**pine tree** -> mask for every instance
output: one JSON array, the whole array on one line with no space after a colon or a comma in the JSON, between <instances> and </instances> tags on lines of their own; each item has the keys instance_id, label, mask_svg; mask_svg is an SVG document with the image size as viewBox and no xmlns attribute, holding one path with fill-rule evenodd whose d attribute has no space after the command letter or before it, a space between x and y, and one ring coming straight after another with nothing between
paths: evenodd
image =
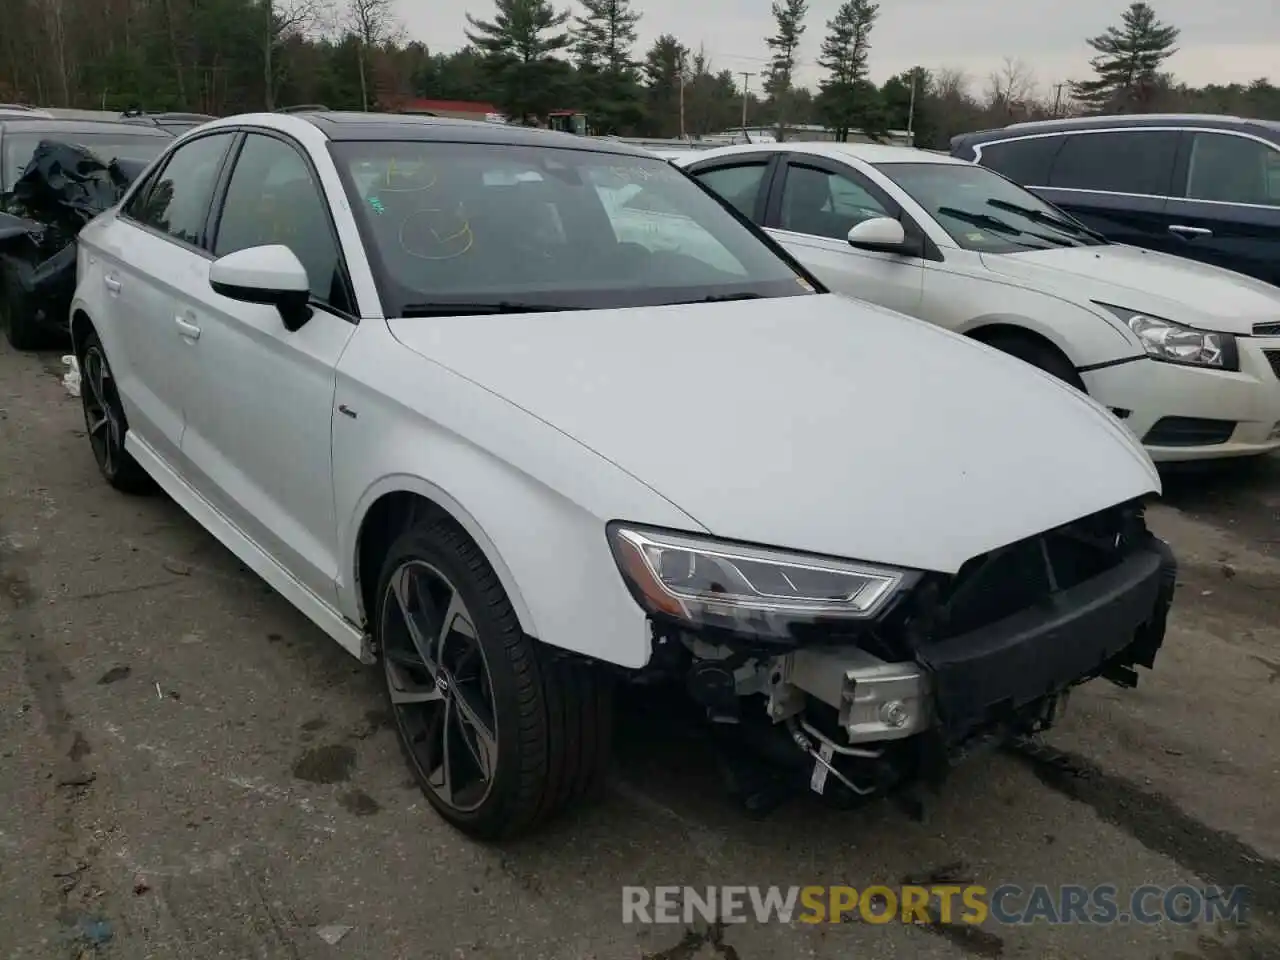
<instances>
[{"instance_id":1,"label":"pine tree","mask_svg":"<svg viewBox=\"0 0 1280 960\"><path fill-rule=\"evenodd\" d=\"M650 128L656 136L672 137L680 133L679 116L680 83L682 74L687 74L690 52L672 33L659 36L647 53L643 67L647 88L647 97Z\"/></svg>"},{"instance_id":2,"label":"pine tree","mask_svg":"<svg viewBox=\"0 0 1280 960\"><path fill-rule=\"evenodd\" d=\"M1146 2L1133 2L1122 16L1122 26L1110 26L1105 33L1087 40L1088 45L1098 53L1090 62L1096 79L1071 84L1075 98L1099 111L1111 109L1123 112L1126 108L1145 109L1158 87L1159 67L1177 51L1176 42L1181 30L1157 19L1154 9Z\"/></svg>"},{"instance_id":3,"label":"pine tree","mask_svg":"<svg viewBox=\"0 0 1280 960\"><path fill-rule=\"evenodd\" d=\"M853 127L879 127L879 99L875 87L867 81L867 63L870 46L870 34L878 15L879 5L868 0L846 0L827 24L828 34L822 44L819 65L828 71L828 76L821 82L818 109L839 140L845 140Z\"/></svg>"},{"instance_id":4,"label":"pine tree","mask_svg":"<svg viewBox=\"0 0 1280 960\"><path fill-rule=\"evenodd\" d=\"M497 104L507 115L525 122L531 116L542 116L553 108L568 66L555 55L570 46L572 37L563 29L570 16L568 11L557 11L548 0L495 0L496 13L492 21L482 21L467 13L467 38L483 55L486 69L494 85Z\"/></svg>"},{"instance_id":5,"label":"pine tree","mask_svg":"<svg viewBox=\"0 0 1280 960\"><path fill-rule=\"evenodd\" d=\"M641 18L639 13L631 9L630 0L580 0L586 15L576 17L573 32L574 48L580 65L617 74L634 71L636 65L630 55L637 38L636 25Z\"/></svg>"},{"instance_id":6,"label":"pine tree","mask_svg":"<svg viewBox=\"0 0 1280 960\"><path fill-rule=\"evenodd\" d=\"M785 135L785 127L796 62L796 53L805 28L803 21L808 9L807 0L775 0L772 9L778 33L766 39L766 44L773 52L764 85L765 92L772 97L777 111L778 139L782 140Z\"/></svg>"},{"instance_id":7,"label":"pine tree","mask_svg":"<svg viewBox=\"0 0 1280 960\"><path fill-rule=\"evenodd\" d=\"M635 126L642 118L641 97L636 63L632 58L632 49L636 39L636 26L641 14L631 9L630 0L581 0L586 15L577 17L572 31L574 52L577 58L584 93L588 101L591 126L600 133L615 133L619 128Z\"/></svg>"}]
</instances>

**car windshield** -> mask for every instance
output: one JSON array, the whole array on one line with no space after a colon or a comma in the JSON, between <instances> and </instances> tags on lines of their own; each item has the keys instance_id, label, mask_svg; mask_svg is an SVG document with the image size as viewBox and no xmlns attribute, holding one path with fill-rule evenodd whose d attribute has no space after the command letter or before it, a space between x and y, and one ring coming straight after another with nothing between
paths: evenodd
<instances>
[{"instance_id":1,"label":"car windshield","mask_svg":"<svg viewBox=\"0 0 1280 960\"><path fill-rule=\"evenodd\" d=\"M814 289L752 228L743 224L684 174L661 159L573 149L414 141L406 142L338 142L330 144L359 221L387 310L398 316L449 313L449 306L467 305L478 312L543 309L603 309L712 300L802 295Z\"/></svg>"},{"instance_id":2,"label":"car windshield","mask_svg":"<svg viewBox=\"0 0 1280 960\"><path fill-rule=\"evenodd\" d=\"M3 191L11 190L32 158L40 142L44 140L69 143L89 151L106 164L116 159L144 164L154 160L171 141L164 137L101 132L65 133L48 130L40 132L16 133L10 130L4 138Z\"/></svg>"},{"instance_id":3,"label":"car windshield","mask_svg":"<svg viewBox=\"0 0 1280 960\"><path fill-rule=\"evenodd\" d=\"M885 163L876 166L926 210L961 248L984 253L1013 253L1064 246L1099 245L1106 242L1102 237L1028 191L986 168L974 164L946 163Z\"/></svg>"}]
</instances>

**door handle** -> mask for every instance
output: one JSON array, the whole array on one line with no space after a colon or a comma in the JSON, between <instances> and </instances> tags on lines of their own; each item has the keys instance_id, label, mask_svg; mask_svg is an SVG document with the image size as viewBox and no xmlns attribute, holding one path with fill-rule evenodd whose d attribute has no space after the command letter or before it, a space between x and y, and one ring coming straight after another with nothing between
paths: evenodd
<instances>
[{"instance_id":1,"label":"door handle","mask_svg":"<svg viewBox=\"0 0 1280 960\"><path fill-rule=\"evenodd\" d=\"M1206 236L1212 236L1212 230L1207 228L1176 224L1168 225L1168 231L1185 239Z\"/></svg>"},{"instance_id":2,"label":"door handle","mask_svg":"<svg viewBox=\"0 0 1280 960\"><path fill-rule=\"evenodd\" d=\"M201 330L199 326L180 316L174 318L179 331L182 336L191 340L198 340L201 334Z\"/></svg>"},{"instance_id":3,"label":"door handle","mask_svg":"<svg viewBox=\"0 0 1280 960\"><path fill-rule=\"evenodd\" d=\"M104 285L109 292L113 294L118 294L122 288L120 281L110 276L104 276L103 281Z\"/></svg>"}]
</instances>

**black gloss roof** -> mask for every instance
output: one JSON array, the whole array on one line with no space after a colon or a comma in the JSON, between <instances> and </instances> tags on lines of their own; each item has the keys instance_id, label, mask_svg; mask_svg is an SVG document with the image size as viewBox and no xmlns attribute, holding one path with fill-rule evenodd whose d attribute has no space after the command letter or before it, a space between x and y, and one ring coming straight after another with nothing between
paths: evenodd
<instances>
[{"instance_id":1,"label":"black gloss roof","mask_svg":"<svg viewBox=\"0 0 1280 960\"><path fill-rule=\"evenodd\" d=\"M648 151L626 143L534 128L461 119L412 115L325 111L321 112L302 112L294 114L312 123L334 141L403 141L489 143L498 145L525 146L610 153L629 156L653 157Z\"/></svg>"}]
</instances>

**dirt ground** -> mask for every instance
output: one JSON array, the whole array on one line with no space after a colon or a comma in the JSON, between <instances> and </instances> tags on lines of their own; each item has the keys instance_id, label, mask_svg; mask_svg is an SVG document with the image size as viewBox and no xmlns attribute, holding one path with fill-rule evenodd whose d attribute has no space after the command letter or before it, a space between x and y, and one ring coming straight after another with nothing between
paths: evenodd
<instances>
[{"instance_id":1,"label":"dirt ground","mask_svg":"<svg viewBox=\"0 0 1280 960\"><path fill-rule=\"evenodd\" d=\"M962 767L919 823L885 804L842 815L801 798L761 821L749 819L724 795L704 745L651 708L627 707L610 787L604 800L535 839L504 848L477 846L441 824L408 779L384 710L378 678L331 643L164 497L127 498L105 487L93 466L77 401L63 391L57 355L18 355L0 347L0 957L159 960L480 957L661 960L797 958L1067 958L1213 960L1280 956L1280 748L1272 737L1280 727L1280 461L1171 476L1150 521L1178 551L1183 571L1170 634L1156 669L1132 692L1096 682L1080 690L1044 752L990 754ZM1254 889L1250 924L959 926L744 924L717 928L623 925L621 885L794 884L893 884L924 875L985 884L1248 885Z\"/></svg>"}]
</instances>

